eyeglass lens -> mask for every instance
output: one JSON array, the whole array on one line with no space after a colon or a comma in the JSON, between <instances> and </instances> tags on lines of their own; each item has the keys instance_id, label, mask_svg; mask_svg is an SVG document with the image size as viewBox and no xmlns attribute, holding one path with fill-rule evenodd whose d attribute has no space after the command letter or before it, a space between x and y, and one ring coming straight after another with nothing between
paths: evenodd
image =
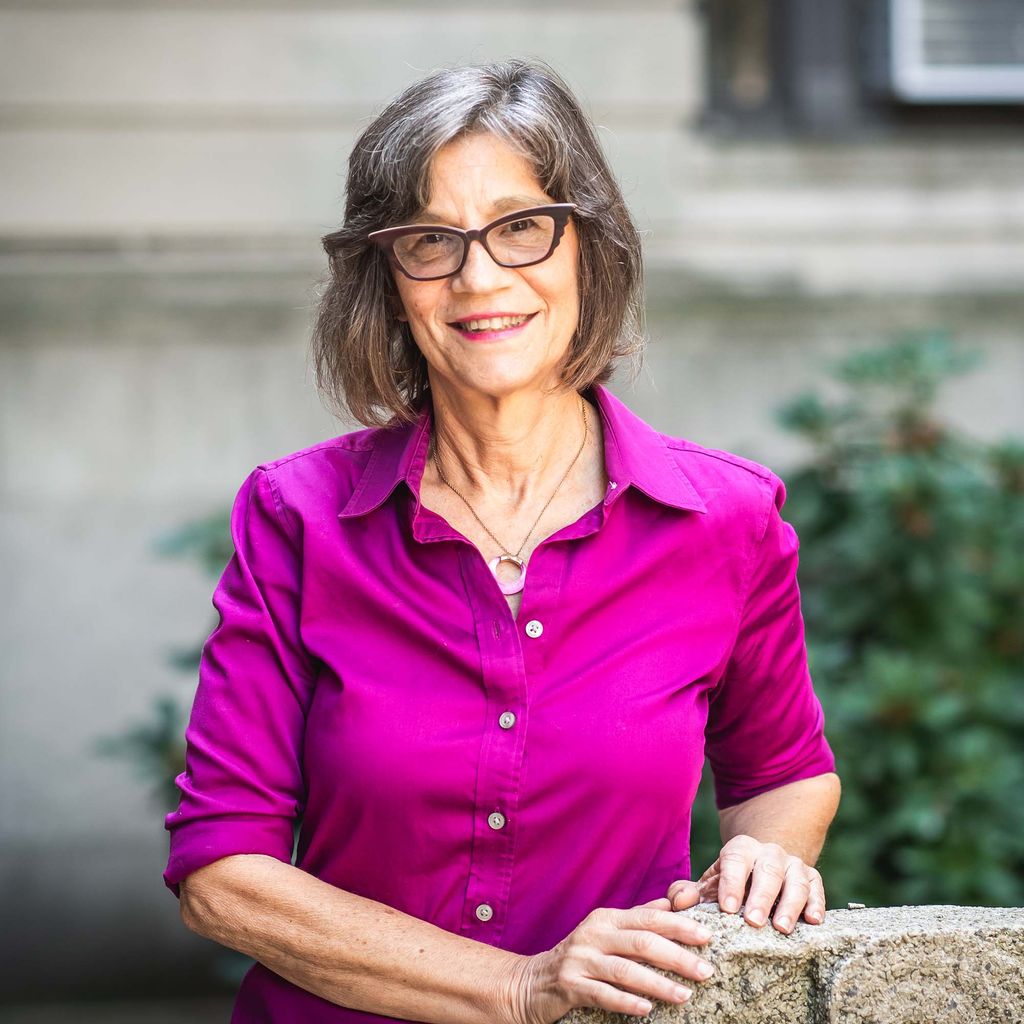
<instances>
[{"instance_id":1,"label":"eyeglass lens","mask_svg":"<svg viewBox=\"0 0 1024 1024\"><path fill-rule=\"evenodd\" d=\"M504 266L515 267L537 262L545 258L551 250L556 228L556 221L551 215L534 214L527 217L493 226L484 237L486 246L495 260ZM440 277L453 273L463 261L466 240L461 235L435 230L404 235L394 240L393 251L400 264L409 274L423 278Z\"/></svg>"}]
</instances>

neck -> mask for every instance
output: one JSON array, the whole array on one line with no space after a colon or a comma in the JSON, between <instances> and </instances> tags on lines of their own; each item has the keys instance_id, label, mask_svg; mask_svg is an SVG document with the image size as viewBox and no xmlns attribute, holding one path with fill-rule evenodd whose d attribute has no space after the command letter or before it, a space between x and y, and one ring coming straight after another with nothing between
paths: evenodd
<instances>
[{"instance_id":1,"label":"neck","mask_svg":"<svg viewBox=\"0 0 1024 1024\"><path fill-rule=\"evenodd\" d=\"M437 457L445 477L468 497L487 497L513 510L531 505L539 499L546 500L570 464L584 438L584 413L588 421L589 444L594 442L597 413L572 390L562 390L548 394L533 391L498 397L478 394L459 396L443 388L436 390L431 387Z\"/></svg>"}]
</instances>

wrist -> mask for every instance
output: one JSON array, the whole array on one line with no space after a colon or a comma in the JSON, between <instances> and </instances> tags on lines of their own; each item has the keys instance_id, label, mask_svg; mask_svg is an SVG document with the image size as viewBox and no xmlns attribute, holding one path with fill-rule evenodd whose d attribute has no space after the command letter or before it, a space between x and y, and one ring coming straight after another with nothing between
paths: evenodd
<instances>
[{"instance_id":1,"label":"wrist","mask_svg":"<svg viewBox=\"0 0 1024 1024\"><path fill-rule=\"evenodd\" d=\"M527 1024L526 1008L528 1004L528 975L532 957L513 953L508 953L506 962L499 974L497 985L493 986L489 993L494 1005L485 1008L488 1018L499 1024Z\"/></svg>"}]
</instances>

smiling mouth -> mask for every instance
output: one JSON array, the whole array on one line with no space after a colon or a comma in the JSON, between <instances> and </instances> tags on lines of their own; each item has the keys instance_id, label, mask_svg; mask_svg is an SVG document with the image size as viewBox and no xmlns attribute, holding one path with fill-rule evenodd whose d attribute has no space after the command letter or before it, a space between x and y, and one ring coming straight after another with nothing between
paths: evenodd
<instances>
[{"instance_id":1,"label":"smiling mouth","mask_svg":"<svg viewBox=\"0 0 1024 1024\"><path fill-rule=\"evenodd\" d=\"M534 314L525 314L516 316L495 317L452 322L452 326L468 333L476 333L480 334L508 329L519 326L531 319Z\"/></svg>"}]
</instances>

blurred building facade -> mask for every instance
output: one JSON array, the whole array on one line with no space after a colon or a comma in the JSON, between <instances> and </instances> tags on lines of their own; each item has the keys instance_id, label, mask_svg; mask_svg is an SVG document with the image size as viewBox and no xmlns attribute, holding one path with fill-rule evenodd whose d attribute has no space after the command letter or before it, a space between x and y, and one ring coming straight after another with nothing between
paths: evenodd
<instances>
[{"instance_id":1,"label":"blurred building facade","mask_svg":"<svg viewBox=\"0 0 1024 1024\"><path fill-rule=\"evenodd\" d=\"M646 239L651 345L645 374L619 393L660 429L763 460L781 472L800 454L770 418L785 398L818 381L827 359L905 329L941 325L989 356L982 368L943 397L946 414L982 437L1024 432L1024 85L1024 26L1009 6L992 1L565 0L434 4L249 0L50 3L0 3L0 554L3 566L0 875L10 920L0 989L12 994L203 988L208 946L185 932L160 878L167 848L159 809L124 764L96 757L93 743L145 717L158 693L189 699L195 684L167 664L168 648L195 642L213 627L209 581L190 566L156 559L151 541L186 519L225 505L252 466L346 430L318 405L304 357L323 262L318 238L339 224L348 151L359 130L400 88L441 64L535 55L558 67L586 103Z\"/></svg>"}]
</instances>

